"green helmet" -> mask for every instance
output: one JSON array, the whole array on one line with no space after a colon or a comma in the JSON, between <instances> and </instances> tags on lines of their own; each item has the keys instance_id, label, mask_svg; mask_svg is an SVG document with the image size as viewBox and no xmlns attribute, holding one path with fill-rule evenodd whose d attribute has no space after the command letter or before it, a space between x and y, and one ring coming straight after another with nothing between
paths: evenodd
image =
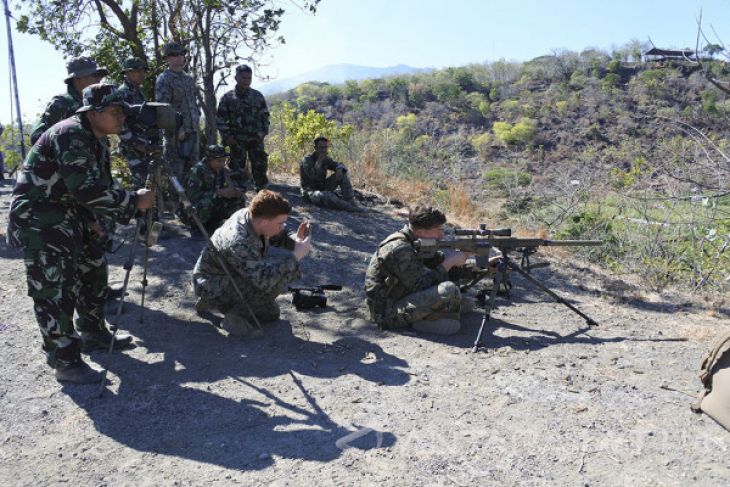
<instances>
[{"instance_id":1,"label":"green helmet","mask_svg":"<svg viewBox=\"0 0 730 487\"><path fill-rule=\"evenodd\" d=\"M180 43L172 41L168 43L164 46L162 55L164 59L165 57L172 56L183 55L187 53L187 49L185 49Z\"/></svg>"},{"instance_id":2,"label":"green helmet","mask_svg":"<svg viewBox=\"0 0 730 487\"><path fill-rule=\"evenodd\" d=\"M229 157L230 153L226 151L225 147L218 145L209 145L207 148L205 158L207 160Z\"/></svg>"},{"instance_id":3,"label":"green helmet","mask_svg":"<svg viewBox=\"0 0 730 487\"><path fill-rule=\"evenodd\" d=\"M148 67L146 62L141 58L133 57L134 58L129 58L125 60L122 67L122 71L126 72L134 70L143 70L147 71Z\"/></svg>"}]
</instances>

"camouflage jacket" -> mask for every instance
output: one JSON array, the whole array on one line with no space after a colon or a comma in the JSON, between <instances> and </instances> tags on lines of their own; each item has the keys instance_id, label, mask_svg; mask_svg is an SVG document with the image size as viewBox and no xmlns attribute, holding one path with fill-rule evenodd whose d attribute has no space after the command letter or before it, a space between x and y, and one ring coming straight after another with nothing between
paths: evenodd
<instances>
[{"instance_id":1,"label":"camouflage jacket","mask_svg":"<svg viewBox=\"0 0 730 487\"><path fill-rule=\"evenodd\" d=\"M200 111L197 102L195 81L191 76L183 72L175 72L167 69L157 77L155 88L155 97L157 102L169 103L175 111L181 113L183 121L183 129L187 132L197 132L199 129Z\"/></svg>"},{"instance_id":2,"label":"camouflage jacket","mask_svg":"<svg viewBox=\"0 0 730 487\"><path fill-rule=\"evenodd\" d=\"M329 157L325 158L321 166L317 164L317 155L314 153L303 158L300 164L300 184L302 192L309 191L321 191L325 189L325 182L328 171L334 171L340 168L346 171L346 167L342 164L335 161Z\"/></svg>"},{"instance_id":3,"label":"camouflage jacket","mask_svg":"<svg viewBox=\"0 0 730 487\"><path fill-rule=\"evenodd\" d=\"M423 290L442 282L449 280L447 272L439 264L444 260L442 256L426 261L419 259L413 242L417 239L407 224L402 230L391 235L381 242L371 259L366 273L365 288L367 303L371 313L371 317L376 321L381 318L388 303L393 303L409 294Z\"/></svg>"},{"instance_id":4,"label":"camouflage jacket","mask_svg":"<svg viewBox=\"0 0 730 487\"><path fill-rule=\"evenodd\" d=\"M271 240L255 235L248 209L242 209L233 214L213 235L199 257L193 271L193 279L226 276L215 255L216 249L237 281L243 285L243 292L247 294L280 294L287 290L287 285L300 277L300 266L293 253L284 251L278 252L276 256L270 255L270 246L281 247L288 250L294 250L294 240L284 232Z\"/></svg>"},{"instance_id":5,"label":"camouflage jacket","mask_svg":"<svg viewBox=\"0 0 730 487\"><path fill-rule=\"evenodd\" d=\"M104 218L126 221L134 214L136 206L136 194L119 188L111 176L109 152L105 138L97 139L82 116L76 115L58 123L45 132L31 149L22 166L13 193L10 211L7 236L9 244L38 250L48 243L60 251L68 251L81 245L84 238L88 238L87 223Z\"/></svg>"},{"instance_id":6,"label":"camouflage jacket","mask_svg":"<svg viewBox=\"0 0 730 487\"><path fill-rule=\"evenodd\" d=\"M160 145L160 130L149 127L138 122L134 116L128 115L125 120L125 124L122 130L119 134L120 146L123 151L132 150L137 151L133 148L135 144L148 145ZM137 105L142 104L147 100L140 88L126 80L119 87L119 91L125 102L131 105Z\"/></svg>"},{"instance_id":7,"label":"camouflage jacket","mask_svg":"<svg viewBox=\"0 0 730 487\"><path fill-rule=\"evenodd\" d=\"M269 111L264 97L259 91L249 88L242 92L235 88L225 93L218 104L216 121L218 129L224 142L228 136L261 138L261 134L266 135L269 131Z\"/></svg>"},{"instance_id":8,"label":"camouflage jacket","mask_svg":"<svg viewBox=\"0 0 730 487\"><path fill-rule=\"evenodd\" d=\"M210 169L205 161L200 161L192 167L186 176L185 182L186 192L192 204L197 208L211 207L219 198L216 194L217 190L226 187L230 185L230 173L228 169L224 167L221 172L217 173Z\"/></svg>"},{"instance_id":9,"label":"camouflage jacket","mask_svg":"<svg viewBox=\"0 0 730 487\"><path fill-rule=\"evenodd\" d=\"M82 101L81 94L76 91L69 82L67 92L53 97L45 109L41 117L32 130L30 138L31 144L35 143L45 131L60 121L74 115L76 111L82 106Z\"/></svg>"}]
</instances>

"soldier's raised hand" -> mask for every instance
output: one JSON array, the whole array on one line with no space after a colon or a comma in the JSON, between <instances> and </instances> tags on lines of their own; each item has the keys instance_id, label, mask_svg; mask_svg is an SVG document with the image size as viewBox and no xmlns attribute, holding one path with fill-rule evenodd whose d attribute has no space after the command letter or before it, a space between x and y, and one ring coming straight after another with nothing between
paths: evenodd
<instances>
[{"instance_id":1,"label":"soldier's raised hand","mask_svg":"<svg viewBox=\"0 0 730 487\"><path fill-rule=\"evenodd\" d=\"M307 220L299 226L295 239L295 247L293 252L298 261L301 261L311 250L311 225Z\"/></svg>"},{"instance_id":2,"label":"soldier's raised hand","mask_svg":"<svg viewBox=\"0 0 730 487\"><path fill-rule=\"evenodd\" d=\"M453 267L460 267L465 265L466 261L472 254L468 252L463 252L459 250L453 250L445 253L444 260L441 264L447 272L449 270Z\"/></svg>"}]
</instances>

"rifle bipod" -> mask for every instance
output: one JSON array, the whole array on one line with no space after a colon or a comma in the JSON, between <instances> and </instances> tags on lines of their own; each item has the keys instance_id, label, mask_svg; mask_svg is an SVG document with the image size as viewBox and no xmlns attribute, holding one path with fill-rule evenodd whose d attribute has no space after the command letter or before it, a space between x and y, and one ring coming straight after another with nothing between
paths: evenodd
<instances>
[{"instance_id":1,"label":"rifle bipod","mask_svg":"<svg viewBox=\"0 0 730 487\"><path fill-rule=\"evenodd\" d=\"M520 266L515 263L505 255L502 262L497 267L497 273L494 279L493 287L490 293L488 302L486 303L480 328L472 349L473 352L478 351L481 346L482 337L486 323L489 321L491 313L494 308L497 294L502 281L506 280L508 271L516 271L527 279L530 283L550 296L557 302L567 307L585 320L588 327L595 326L599 324L580 310L536 279Z\"/></svg>"},{"instance_id":2,"label":"rifle bipod","mask_svg":"<svg viewBox=\"0 0 730 487\"><path fill-rule=\"evenodd\" d=\"M258 331L263 334L263 329L255 314L249 305L246 299L225 262L225 261L213 244L207 231L198 216L195 208L192 204L179 181L174 175L170 175L169 179L173 187L177 193L184 208L192 219L204 237L208 248L211 249L214 256L220 266L223 270L231 284L239 299L251 316ZM170 174L174 174L171 170Z\"/></svg>"}]
</instances>

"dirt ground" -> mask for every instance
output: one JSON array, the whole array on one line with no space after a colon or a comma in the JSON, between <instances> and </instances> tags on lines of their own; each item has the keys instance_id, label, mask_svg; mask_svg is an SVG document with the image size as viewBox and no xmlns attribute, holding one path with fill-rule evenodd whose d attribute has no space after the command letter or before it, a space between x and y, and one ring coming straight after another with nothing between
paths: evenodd
<instances>
[{"instance_id":1,"label":"dirt ground","mask_svg":"<svg viewBox=\"0 0 730 487\"><path fill-rule=\"evenodd\" d=\"M699 388L699 360L714 336L730 330L727 310L710 313L692 299L675 293L655 294L591 266L558 261L534 274L599 322L600 327L588 329L583 320L515 276L511 300L501 298L487 329L484 352L470 351L482 317L477 312L466 315L462 332L450 338L383 332L366 320L362 288L366 266L375 244L405 222L397 209L372 200L369 214L350 214L304 206L294 187L281 181L277 186L296 206L289 227L308 217L316 222L313 254L303 262L303 284L339 283L345 290L329 293L330 308L313 312L295 312L288 294L280 297L283 320L265 327L265 338L254 341L231 337L195 314L190 272L204 242L177 236L159 242L151 251L144 323L140 323L141 250L132 272L129 294L119 326L135 337L137 348L116 354L109 364L105 353L93 353L89 360L110 370L108 391L98 399L95 386L59 385L45 364L19 252L4 245L4 233L11 186L1 186L0 333L3 349L0 373L0 484L5 485L143 486L150 485L282 485L473 486L480 485L721 486L730 485L730 434L705 415L694 415L688 407ZM129 245L110 256L111 282L122 282ZM117 233L132 234L132 225Z\"/></svg>"}]
</instances>

